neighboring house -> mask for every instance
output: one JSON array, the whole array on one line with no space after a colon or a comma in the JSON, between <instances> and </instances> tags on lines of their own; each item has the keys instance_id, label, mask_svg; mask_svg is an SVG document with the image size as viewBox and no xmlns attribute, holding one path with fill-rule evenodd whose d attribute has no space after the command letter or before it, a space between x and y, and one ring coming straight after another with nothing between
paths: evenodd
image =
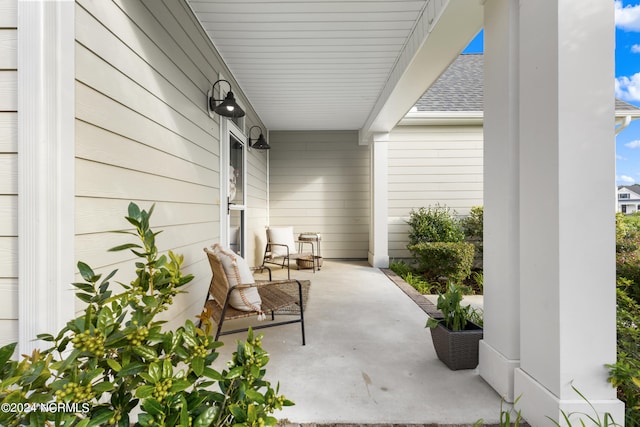
<instances>
[{"instance_id":1,"label":"neighboring house","mask_svg":"<svg viewBox=\"0 0 640 427\"><path fill-rule=\"evenodd\" d=\"M320 231L324 257L367 258L376 268L389 265L389 208L407 209L406 200L467 199L485 200L485 338L482 343L480 373L508 401L522 393L523 415L532 425L541 425L561 409L590 411L577 403L571 385L573 380L600 412L611 411L618 420L623 410L605 376L604 365L615 361L615 270L608 251L613 238L608 227L593 227L610 222L610 211L600 206L611 198L612 148L601 142L610 136L614 23L612 2L593 2L588 14L574 14L582 2L497 1L429 0L386 2L255 2L255 7L233 0L111 1L0 0L0 344L18 340L20 353L30 353L35 334L57 330L81 307L70 304L76 261L86 261L100 273L120 269L114 280L131 280L131 256L124 252L105 252L124 238L109 232L123 227L127 204L132 200L147 208L156 202L153 226L160 231L159 247L185 254L185 271L196 276L166 315L172 327L200 312L211 274L201 248L218 241L241 248L252 264L260 261L266 225L294 224L297 231ZM480 150L477 116L468 126L468 135L439 123L426 153L412 141L418 136L405 125L395 126L484 24L485 31L484 158L466 153ZM464 178L483 164L482 195L477 184L424 190L417 179L425 169L444 171L454 158ZM234 122L207 111L208 93L219 79L227 80L247 116ZM251 126L260 126L273 148L269 153L246 146ZM589 238L576 246L575 236L588 227ZM455 153L447 141L462 145ZM395 150L407 144L405 157ZM575 155L558 155L565 148Z\"/></svg>"},{"instance_id":2,"label":"neighboring house","mask_svg":"<svg viewBox=\"0 0 640 427\"><path fill-rule=\"evenodd\" d=\"M483 140L484 54L462 54L449 66L391 132L389 142L389 257L398 259L407 258L411 256L406 247L408 240L408 227L406 223L411 209L445 204L461 216L467 215L471 206L483 206ZM640 184L618 187L618 211L632 213L640 210ZM615 103L616 134L632 121L640 118L640 109L616 98Z\"/></svg>"},{"instance_id":3,"label":"neighboring house","mask_svg":"<svg viewBox=\"0 0 640 427\"><path fill-rule=\"evenodd\" d=\"M461 216L467 215L472 206L483 206L483 54L471 54L459 56L418 101L414 107L391 132L389 139L389 254L390 258L406 258L410 256L406 248L408 241L408 227L406 222L412 209L437 205L445 205Z\"/></svg>"},{"instance_id":4,"label":"neighboring house","mask_svg":"<svg viewBox=\"0 0 640 427\"><path fill-rule=\"evenodd\" d=\"M634 184L632 185L628 185L618 186L617 193L617 211L626 214L631 214L640 211L640 184Z\"/></svg>"}]
</instances>

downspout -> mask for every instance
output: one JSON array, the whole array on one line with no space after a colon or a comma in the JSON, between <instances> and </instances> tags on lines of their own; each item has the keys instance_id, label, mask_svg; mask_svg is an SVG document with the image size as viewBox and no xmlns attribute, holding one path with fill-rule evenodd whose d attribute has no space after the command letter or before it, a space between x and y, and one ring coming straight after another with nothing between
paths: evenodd
<instances>
[{"instance_id":1,"label":"downspout","mask_svg":"<svg viewBox=\"0 0 640 427\"><path fill-rule=\"evenodd\" d=\"M632 120L632 116L631 115L627 115L625 116L624 117L623 122L620 126L615 129L615 135L617 135L623 130L627 127L628 127Z\"/></svg>"}]
</instances>

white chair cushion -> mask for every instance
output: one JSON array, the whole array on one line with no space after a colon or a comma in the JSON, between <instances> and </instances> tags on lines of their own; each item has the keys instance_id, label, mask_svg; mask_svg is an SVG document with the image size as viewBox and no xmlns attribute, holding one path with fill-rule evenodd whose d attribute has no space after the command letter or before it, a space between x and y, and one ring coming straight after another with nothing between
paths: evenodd
<instances>
[{"instance_id":1,"label":"white chair cushion","mask_svg":"<svg viewBox=\"0 0 640 427\"><path fill-rule=\"evenodd\" d=\"M231 287L241 285L253 285L255 281L251 270L246 261L240 256L229 250L222 248L219 244L215 244L212 248L221 261L228 282ZM232 292L228 303L237 310L246 311L255 311L262 314L261 305L262 301L256 287L248 287L246 288L236 289Z\"/></svg>"},{"instance_id":2,"label":"white chair cushion","mask_svg":"<svg viewBox=\"0 0 640 427\"><path fill-rule=\"evenodd\" d=\"M293 227L268 227L267 232L268 242L287 245L289 249L289 254L297 254L297 245L295 244ZM273 258L286 256L287 252L286 248L282 246L274 246L270 246Z\"/></svg>"}]
</instances>

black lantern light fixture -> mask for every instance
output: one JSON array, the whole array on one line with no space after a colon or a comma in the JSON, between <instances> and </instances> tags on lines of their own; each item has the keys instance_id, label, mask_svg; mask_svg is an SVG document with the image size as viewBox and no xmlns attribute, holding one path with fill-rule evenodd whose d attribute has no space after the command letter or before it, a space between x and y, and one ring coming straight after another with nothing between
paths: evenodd
<instances>
[{"instance_id":1,"label":"black lantern light fixture","mask_svg":"<svg viewBox=\"0 0 640 427\"><path fill-rule=\"evenodd\" d=\"M263 133L261 127L256 125L257 126L252 126L249 130L249 147L257 149L266 150L270 149L270 146L265 139L263 135ZM257 128L260 129L260 133L258 138L256 140L252 140L251 137L251 132L253 128Z\"/></svg>"},{"instance_id":2,"label":"black lantern light fixture","mask_svg":"<svg viewBox=\"0 0 640 427\"><path fill-rule=\"evenodd\" d=\"M208 97L208 102L209 110L214 112L222 116L232 118L237 118L245 116L245 113L242 109L236 102L233 92L232 93L230 83L226 80L218 80L213 85ZM229 85L229 89L224 100L214 98L215 86L221 82L225 82Z\"/></svg>"}]
</instances>

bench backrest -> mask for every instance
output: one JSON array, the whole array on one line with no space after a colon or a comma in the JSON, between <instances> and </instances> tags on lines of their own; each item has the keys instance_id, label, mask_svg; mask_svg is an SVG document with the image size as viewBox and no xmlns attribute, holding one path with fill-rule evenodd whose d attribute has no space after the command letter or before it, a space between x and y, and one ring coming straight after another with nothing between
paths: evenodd
<instances>
[{"instance_id":1,"label":"bench backrest","mask_svg":"<svg viewBox=\"0 0 640 427\"><path fill-rule=\"evenodd\" d=\"M203 248L206 254L213 274L210 284L209 291L210 295L214 298L215 302L222 308L224 304L230 287L220 259L210 248Z\"/></svg>"}]
</instances>

